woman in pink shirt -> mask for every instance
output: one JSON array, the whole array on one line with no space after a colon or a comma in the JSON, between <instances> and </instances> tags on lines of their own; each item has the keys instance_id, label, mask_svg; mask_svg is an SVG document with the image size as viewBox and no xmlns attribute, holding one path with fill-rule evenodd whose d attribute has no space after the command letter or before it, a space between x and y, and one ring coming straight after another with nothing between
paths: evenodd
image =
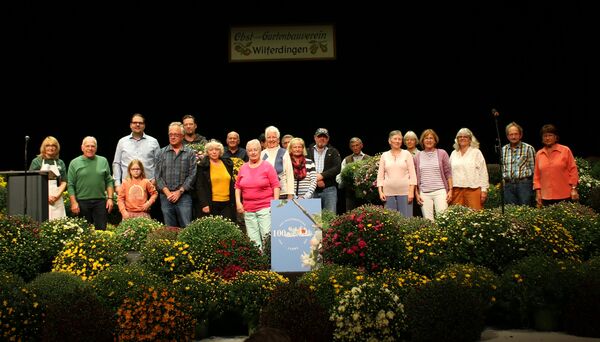
<instances>
[{"instance_id":1,"label":"woman in pink shirt","mask_svg":"<svg viewBox=\"0 0 600 342\"><path fill-rule=\"evenodd\" d=\"M533 187L536 192L536 201L539 208L543 205L548 205L568 200L576 201L580 199L577 191L577 187L579 179L576 163L573 155L570 149L566 146L558 144L559 137L558 132L555 126L551 124L546 124L541 128L542 143L545 146L536 153L533 183Z\"/></svg>"},{"instance_id":2,"label":"woman in pink shirt","mask_svg":"<svg viewBox=\"0 0 600 342\"><path fill-rule=\"evenodd\" d=\"M377 181L378 190L381 201L385 202L385 208L397 211L407 217L413 217L413 203L415 187L417 183L416 174L412 154L406 150L401 149L402 141L402 133L398 130L393 130L389 135L388 141L390 145L391 149L383 153L380 159Z\"/></svg>"},{"instance_id":3,"label":"woman in pink shirt","mask_svg":"<svg viewBox=\"0 0 600 342\"><path fill-rule=\"evenodd\" d=\"M244 214L246 229L249 238L256 243L262 251L263 240L270 231L271 225L271 215L270 210L271 200L279 198L280 188L279 179L274 167L269 162L265 162L260 158L261 148L259 140L255 139L248 142L246 148L249 159L247 163L243 164L239 171L235 186L236 207L238 212Z\"/></svg>"}]
</instances>

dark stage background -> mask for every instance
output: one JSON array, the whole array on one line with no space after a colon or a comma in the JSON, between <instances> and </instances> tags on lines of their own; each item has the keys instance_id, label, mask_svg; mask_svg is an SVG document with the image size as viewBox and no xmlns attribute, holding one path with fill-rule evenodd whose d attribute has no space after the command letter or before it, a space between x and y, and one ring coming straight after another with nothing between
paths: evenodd
<instances>
[{"instance_id":1,"label":"dark stage background","mask_svg":"<svg viewBox=\"0 0 600 342\"><path fill-rule=\"evenodd\" d=\"M43 137L54 134L62 144L61 158L67 163L79 154L82 137L90 134L99 140L98 154L112 160L118 139L129 133L129 117L136 111L146 115L146 132L166 145L168 124L191 112L199 119L199 134L223 140L230 129L240 132L243 144L271 125L311 142L316 127L327 127L331 133L331 143L344 155L350 154L347 143L352 136L362 137L367 154L387 150L387 133L393 129L412 130L419 134L426 128L434 128L441 137L440 147L449 150L458 128L468 127L475 132L488 163L498 160L493 148L496 132L490 108L498 108L501 136L505 144L504 126L514 119L525 128L524 140L540 148L539 130L544 123L555 123L561 131L561 142L571 147L576 156L599 155L596 130L589 122L596 114L590 80L597 80L597 56L591 49L597 39L591 2L528 3L461 4L453 1L439 6L429 2L418 4L364 2L364 6L310 0L299 2L251 1L212 3L201 1L155 4L143 2L100 2L75 5L25 2L6 6L8 17L3 44L3 131L0 138L7 151L0 170L24 168L24 136L30 136L28 164L38 152ZM228 63L227 42L230 25L334 24L335 23L337 38L337 60L331 61Z\"/></svg>"}]
</instances>

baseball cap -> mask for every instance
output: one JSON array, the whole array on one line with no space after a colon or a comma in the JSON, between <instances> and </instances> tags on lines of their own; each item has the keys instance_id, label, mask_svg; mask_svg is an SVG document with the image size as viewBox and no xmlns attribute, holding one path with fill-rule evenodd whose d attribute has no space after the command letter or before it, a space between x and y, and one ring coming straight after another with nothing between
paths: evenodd
<instances>
[{"instance_id":1,"label":"baseball cap","mask_svg":"<svg viewBox=\"0 0 600 342\"><path fill-rule=\"evenodd\" d=\"M324 135L328 137L329 137L329 134L327 129L323 128L318 128L315 133L315 136Z\"/></svg>"}]
</instances>

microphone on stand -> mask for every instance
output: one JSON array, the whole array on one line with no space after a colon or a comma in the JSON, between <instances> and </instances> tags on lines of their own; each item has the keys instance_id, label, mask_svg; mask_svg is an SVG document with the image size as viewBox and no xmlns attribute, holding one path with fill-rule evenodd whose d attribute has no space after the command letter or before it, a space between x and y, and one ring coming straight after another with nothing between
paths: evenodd
<instances>
[{"instance_id":1,"label":"microphone on stand","mask_svg":"<svg viewBox=\"0 0 600 342\"><path fill-rule=\"evenodd\" d=\"M28 164L28 155L27 157L28 148L27 148L30 138L27 134L25 137L24 154L24 175L25 173L24 182L24 194L23 198L24 198L23 208L25 217L27 214L27 201L28 203L27 196L27 182L28 174L27 176Z\"/></svg>"},{"instance_id":2,"label":"microphone on stand","mask_svg":"<svg viewBox=\"0 0 600 342\"><path fill-rule=\"evenodd\" d=\"M500 174L503 180L504 171L503 173L503 165L502 146L499 129L498 122L498 118L500 114L495 108L491 108L491 112L494 117L497 136L496 141L495 150L498 155L499 159L499 164ZM502 179L500 191L501 205L501 211L504 215L504 182Z\"/></svg>"}]
</instances>

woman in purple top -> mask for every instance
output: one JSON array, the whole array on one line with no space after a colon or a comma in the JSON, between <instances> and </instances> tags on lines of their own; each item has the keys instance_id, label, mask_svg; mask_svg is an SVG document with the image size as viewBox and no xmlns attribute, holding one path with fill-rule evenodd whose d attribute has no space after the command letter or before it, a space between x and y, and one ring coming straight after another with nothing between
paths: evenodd
<instances>
[{"instance_id":1,"label":"woman in purple top","mask_svg":"<svg viewBox=\"0 0 600 342\"><path fill-rule=\"evenodd\" d=\"M261 148L260 142L256 139L249 141L246 146L249 161L241 166L235 185L235 189L236 207L238 212L244 214L245 223L248 236L253 241L254 241L262 251L264 237L270 232L271 218L270 208L271 200L279 198L280 188L278 176L273 166L269 163L264 161L260 158Z\"/></svg>"},{"instance_id":2,"label":"woman in purple top","mask_svg":"<svg viewBox=\"0 0 600 342\"><path fill-rule=\"evenodd\" d=\"M416 200L418 204L422 206L423 217L434 221L434 216L446 210L452 198L452 173L448 155L446 151L436 148L439 138L433 129L427 129L421 134L420 143L425 148L414 157L417 179Z\"/></svg>"}]
</instances>

